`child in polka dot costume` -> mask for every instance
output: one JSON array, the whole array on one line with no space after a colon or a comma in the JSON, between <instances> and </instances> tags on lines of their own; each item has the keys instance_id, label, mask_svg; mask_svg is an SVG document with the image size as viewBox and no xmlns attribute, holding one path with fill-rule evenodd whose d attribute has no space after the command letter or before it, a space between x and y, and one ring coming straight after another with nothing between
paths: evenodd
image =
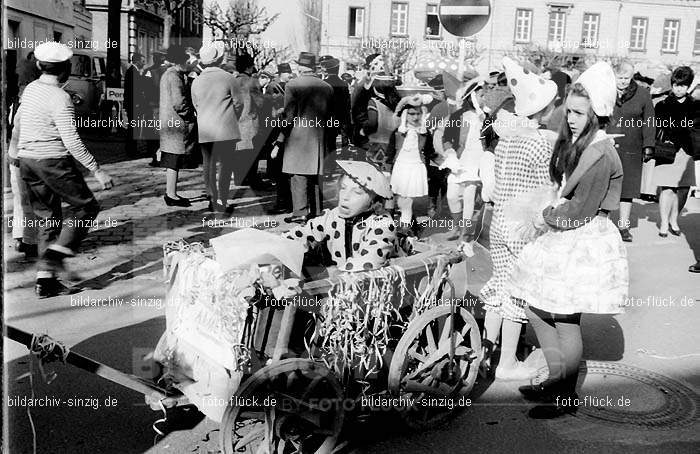
<instances>
[{"instance_id":1,"label":"child in polka dot costume","mask_svg":"<svg viewBox=\"0 0 700 454\"><path fill-rule=\"evenodd\" d=\"M386 178L381 172L369 163L356 161L337 161L344 173L339 182L338 206L330 210L325 210L321 216L311 219L305 224L295 228L285 234L286 238L301 242L308 251L319 246L325 249L334 264L342 271L365 271L377 269L387 264L389 259L403 254L397 240L396 228L391 217L387 214L375 212L375 207L381 206L384 200L393 197Z\"/></svg>"}]
</instances>

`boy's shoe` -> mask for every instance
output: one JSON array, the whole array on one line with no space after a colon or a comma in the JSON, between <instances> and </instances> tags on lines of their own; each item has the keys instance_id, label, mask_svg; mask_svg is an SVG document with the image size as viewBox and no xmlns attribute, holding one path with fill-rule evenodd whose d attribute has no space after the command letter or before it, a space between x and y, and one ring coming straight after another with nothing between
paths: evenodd
<instances>
[{"instance_id":1,"label":"boy's shoe","mask_svg":"<svg viewBox=\"0 0 700 454\"><path fill-rule=\"evenodd\" d=\"M65 286L55 277L53 278L38 278L35 285L35 292L39 299L47 298L75 293L76 290Z\"/></svg>"}]
</instances>

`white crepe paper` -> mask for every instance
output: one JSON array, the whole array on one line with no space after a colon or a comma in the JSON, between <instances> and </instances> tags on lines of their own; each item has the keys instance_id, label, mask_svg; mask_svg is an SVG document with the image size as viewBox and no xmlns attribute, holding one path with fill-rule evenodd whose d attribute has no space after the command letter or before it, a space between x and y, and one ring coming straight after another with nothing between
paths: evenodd
<instances>
[{"instance_id":1,"label":"white crepe paper","mask_svg":"<svg viewBox=\"0 0 700 454\"><path fill-rule=\"evenodd\" d=\"M295 241L283 238L276 234L252 228L245 228L211 239L210 242L214 249L216 260L221 266L223 271L235 269L247 269L252 264L268 264L276 262L280 262L298 276L301 276L301 271L304 253L303 245Z\"/></svg>"}]
</instances>

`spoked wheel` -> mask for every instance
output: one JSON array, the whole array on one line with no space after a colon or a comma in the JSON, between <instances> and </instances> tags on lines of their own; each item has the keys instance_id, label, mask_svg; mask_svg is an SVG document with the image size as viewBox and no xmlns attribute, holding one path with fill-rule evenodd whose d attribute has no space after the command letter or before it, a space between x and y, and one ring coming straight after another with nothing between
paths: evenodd
<instances>
[{"instance_id":1,"label":"spoked wheel","mask_svg":"<svg viewBox=\"0 0 700 454\"><path fill-rule=\"evenodd\" d=\"M459 404L460 397L465 396L471 391L476 379L481 352L480 334L477 323L469 312L461 307L455 307L453 317L449 306L438 306L427 311L412 321L396 347L389 370L388 389L391 394L401 397L414 404L401 407L400 415L409 427L420 429L431 427L445 420ZM454 357L450 362L450 329L454 325Z\"/></svg>"},{"instance_id":2,"label":"spoked wheel","mask_svg":"<svg viewBox=\"0 0 700 454\"><path fill-rule=\"evenodd\" d=\"M310 360L292 358L279 361L260 369L241 385L236 395L232 397L224 414L221 426L221 448L224 453L273 454L310 453L321 454L331 453L336 444L343 422L343 394L339 383L327 368Z\"/></svg>"}]
</instances>

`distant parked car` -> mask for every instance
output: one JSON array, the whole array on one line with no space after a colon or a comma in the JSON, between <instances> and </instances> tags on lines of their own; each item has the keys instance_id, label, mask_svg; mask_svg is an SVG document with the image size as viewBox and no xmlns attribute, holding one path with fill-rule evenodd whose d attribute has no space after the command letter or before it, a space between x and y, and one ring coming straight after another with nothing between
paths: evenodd
<instances>
[{"instance_id":1,"label":"distant parked car","mask_svg":"<svg viewBox=\"0 0 700 454\"><path fill-rule=\"evenodd\" d=\"M106 52L81 49L76 49L71 60L71 74L63 89L69 93L73 102L76 115L88 117L98 117L101 111L108 114L109 103L105 103L106 81ZM126 65L123 60L121 64L122 68L121 72L123 76Z\"/></svg>"}]
</instances>

